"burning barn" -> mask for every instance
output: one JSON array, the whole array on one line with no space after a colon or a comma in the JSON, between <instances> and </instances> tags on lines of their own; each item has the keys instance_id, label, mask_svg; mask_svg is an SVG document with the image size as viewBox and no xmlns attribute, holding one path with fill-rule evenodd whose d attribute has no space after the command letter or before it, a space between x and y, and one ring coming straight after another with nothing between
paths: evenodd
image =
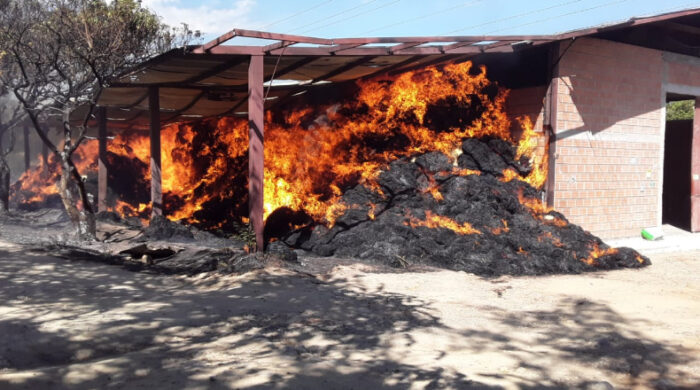
<instances>
[{"instance_id":1,"label":"burning barn","mask_svg":"<svg viewBox=\"0 0 700 390\"><path fill-rule=\"evenodd\" d=\"M144 218L161 214L205 229L227 231L250 223L259 248L274 240L323 255L347 255L397 262L428 261L481 274L568 272L648 264L633 250L611 249L591 233L607 238L638 235L640 228L660 224L666 213L661 196L685 180L693 185L686 195L688 228L700 231L700 126L696 121L688 139L672 147L692 147L687 155L688 176L664 177L665 102L670 100L700 96L700 9L631 20L625 23L549 36L488 36L324 39L235 29L207 44L170 51L145 63L114 82L101 95L95 123L97 141L86 143L76 156L82 169L98 175L95 188L99 210ZM15 200L28 207L51 198L51 187L41 185L40 170L27 171L15 187ZM227 45L236 36L268 41L258 46Z\"/></svg>"}]
</instances>

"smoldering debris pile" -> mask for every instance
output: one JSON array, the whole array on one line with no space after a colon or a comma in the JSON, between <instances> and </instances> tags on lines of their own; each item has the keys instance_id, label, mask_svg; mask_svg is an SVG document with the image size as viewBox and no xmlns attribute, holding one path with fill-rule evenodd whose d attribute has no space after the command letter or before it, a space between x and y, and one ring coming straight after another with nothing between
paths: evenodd
<instances>
[{"instance_id":1,"label":"smoldering debris pile","mask_svg":"<svg viewBox=\"0 0 700 390\"><path fill-rule=\"evenodd\" d=\"M498 139L470 139L464 141L456 166L441 152L428 153L412 159L402 159L395 161L379 175L376 187L359 185L345 192L342 198L348 207L332 228L310 224L302 228L292 229L307 221L304 215L280 208L269 217L266 232L268 239L278 239L292 247L306 249L323 256L356 257L402 267L412 264L425 264L487 276L504 275L536 275L556 273L577 273L604 269L635 268L650 265L650 260L629 248L611 249L598 238L576 225L570 224L562 214L541 206L539 191L517 178L527 177L531 170L527 161L516 160L516 148L508 142ZM517 177L505 178L507 172L515 172Z\"/></svg>"}]
</instances>

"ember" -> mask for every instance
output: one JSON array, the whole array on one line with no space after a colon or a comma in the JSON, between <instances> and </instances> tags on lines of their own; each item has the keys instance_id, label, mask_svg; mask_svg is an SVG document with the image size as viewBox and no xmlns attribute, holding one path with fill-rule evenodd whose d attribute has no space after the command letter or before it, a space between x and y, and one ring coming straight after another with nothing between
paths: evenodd
<instances>
[{"instance_id":1,"label":"ember","mask_svg":"<svg viewBox=\"0 0 700 390\"><path fill-rule=\"evenodd\" d=\"M519 121L523 131L521 137L513 140L504 107L507 91L488 81L485 68L475 69L467 62L435 67L357 82L350 90L356 98L269 112L266 118L264 202L267 240L276 240L323 255L353 256L393 263L397 260L430 264L487 275L568 272L647 265L649 260L628 249L610 250L598 238L569 223L564 216L542 205L539 190L546 179L547 153L537 153L538 136L527 117ZM235 117L166 126L162 131L163 169L163 190L167 217L211 230L231 231L247 221L247 121ZM111 201L114 210L123 215L148 216L149 145L146 133L124 132L107 145L111 168L110 187L120 197ZM51 193L34 178L41 173L32 170L24 175L14 193L20 203L35 204ZM80 149L86 165L78 165L84 173L92 170L97 147L91 143Z\"/></svg>"}]
</instances>

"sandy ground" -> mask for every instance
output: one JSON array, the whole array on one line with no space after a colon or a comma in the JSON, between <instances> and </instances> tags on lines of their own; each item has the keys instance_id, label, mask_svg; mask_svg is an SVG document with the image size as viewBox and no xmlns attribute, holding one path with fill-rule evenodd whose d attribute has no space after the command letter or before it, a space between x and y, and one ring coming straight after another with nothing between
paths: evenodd
<instances>
[{"instance_id":1,"label":"sandy ground","mask_svg":"<svg viewBox=\"0 0 700 390\"><path fill-rule=\"evenodd\" d=\"M20 246L0 241L0 389L55 389L59 388L130 389L150 388L225 389L387 389L481 388L488 389L621 388L700 389L700 252L653 255L651 268L591 274L542 277L504 277L490 280L452 271L400 272L378 271L366 265L344 263L318 275L304 274L273 268L240 276L200 275L196 277L162 276L130 272L116 266L53 258L33 253Z\"/></svg>"}]
</instances>

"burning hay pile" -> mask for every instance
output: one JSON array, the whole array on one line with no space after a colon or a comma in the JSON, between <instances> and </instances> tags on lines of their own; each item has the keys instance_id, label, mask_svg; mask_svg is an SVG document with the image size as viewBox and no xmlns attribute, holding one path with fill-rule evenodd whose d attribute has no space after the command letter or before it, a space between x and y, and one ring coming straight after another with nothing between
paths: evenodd
<instances>
[{"instance_id":1,"label":"burning hay pile","mask_svg":"<svg viewBox=\"0 0 700 390\"><path fill-rule=\"evenodd\" d=\"M323 256L334 255L377 260L396 266L420 263L489 276L502 274L531 275L554 273L577 273L586 271L648 265L650 261L629 248L610 249L599 239L575 225L569 224L563 215L541 206L536 189L522 180L506 180L501 173L509 168L524 176L530 171L514 159L516 151L513 145L498 139L467 139L462 145L463 154L458 158L458 165L453 165L447 156L439 152L428 153L415 158L395 161L379 176L379 192L359 186L347 191L341 198L348 208L331 229L320 226L300 229L279 238L289 245L306 249ZM268 227L274 226L275 213L268 220Z\"/></svg>"},{"instance_id":2,"label":"burning hay pile","mask_svg":"<svg viewBox=\"0 0 700 390\"><path fill-rule=\"evenodd\" d=\"M598 238L568 222L564 216L542 206L539 193L546 177L547 153L538 147L539 136L525 117L521 122L520 136L514 136L505 109L507 91L488 81L485 68L477 69L468 62L407 72L396 76L383 76L324 91L325 95L307 96L303 106L284 107L267 113L266 122L264 189L265 236L275 249L282 244L324 255L361 257L397 266L420 263L485 275L567 273L648 265L650 261L629 248L610 249ZM164 204L166 216L204 229L229 234L247 223L247 122L238 118L221 118L186 124L173 124L162 130ZM146 217L149 213L149 149L146 133L120 133L108 146L113 210L123 216ZM15 188L16 199L36 204L51 194L38 172L27 172ZM96 145L88 143L80 155L87 173L94 169ZM129 177L126 181L114 173Z\"/></svg>"}]
</instances>

